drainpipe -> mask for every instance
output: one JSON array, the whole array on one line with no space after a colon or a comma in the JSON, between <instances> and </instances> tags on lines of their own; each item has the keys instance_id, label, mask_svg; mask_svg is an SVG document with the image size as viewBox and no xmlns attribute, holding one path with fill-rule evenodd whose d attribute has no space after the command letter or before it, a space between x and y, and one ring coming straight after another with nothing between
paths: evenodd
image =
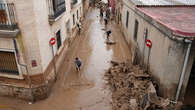
<instances>
[{"instance_id":1,"label":"drainpipe","mask_svg":"<svg viewBox=\"0 0 195 110\"><path fill-rule=\"evenodd\" d=\"M31 89L33 89L32 86L32 81L30 77L30 76L27 65L23 64L22 65L17 57L18 63L19 65L23 67L25 67L27 75L27 77L29 85L31 98L31 102L28 103L30 104L34 102L33 90ZM19 54L18 51L17 42L16 44L16 40L14 37L13 41L15 50L17 54Z\"/></svg>"},{"instance_id":2,"label":"drainpipe","mask_svg":"<svg viewBox=\"0 0 195 110\"><path fill-rule=\"evenodd\" d=\"M189 58L191 47L192 45L192 41L190 40L185 39L185 42L188 43L188 46L185 58L183 67L181 76L179 82L176 94L175 101L176 103L178 101L181 90L183 83L186 70Z\"/></svg>"}]
</instances>

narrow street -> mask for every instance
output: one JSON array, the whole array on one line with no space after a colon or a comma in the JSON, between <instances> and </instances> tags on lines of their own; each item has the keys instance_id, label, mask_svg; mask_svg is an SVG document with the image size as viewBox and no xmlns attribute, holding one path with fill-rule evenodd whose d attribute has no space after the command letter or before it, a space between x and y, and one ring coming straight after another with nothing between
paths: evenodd
<instances>
[{"instance_id":1,"label":"narrow street","mask_svg":"<svg viewBox=\"0 0 195 110\"><path fill-rule=\"evenodd\" d=\"M127 45L121 32L113 22L109 22L108 28L112 30L111 39L117 43L114 45L108 45L105 43L106 39L105 28L103 20L100 20L99 15L99 11L96 9L89 9L88 13L84 21L83 25L84 29L82 31L81 35L77 36L73 43L70 47L66 55L64 62L61 66L60 70L58 70L59 74L58 79L51 92L50 96L46 99L41 101L37 101L36 103L32 104L27 104L29 103L18 99L4 97L0 97L0 106L7 106L10 108L2 109L0 107L0 110L15 110L12 108L16 108L18 110L111 110L111 106L110 104L111 98L111 94L105 84L104 78L104 74L106 70L110 67L110 60L120 61L124 61L130 59L130 53ZM74 57L80 57L83 63L83 66L80 72L81 76L79 76L74 67Z\"/></svg>"}]
</instances>

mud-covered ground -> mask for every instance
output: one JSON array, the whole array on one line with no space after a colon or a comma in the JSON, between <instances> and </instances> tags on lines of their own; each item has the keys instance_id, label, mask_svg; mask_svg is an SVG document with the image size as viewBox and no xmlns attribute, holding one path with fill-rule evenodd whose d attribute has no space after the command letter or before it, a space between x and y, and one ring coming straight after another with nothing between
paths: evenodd
<instances>
[{"instance_id":1,"label":"mud-covered ground","mask_svg":"<svg viewBox=\"0 0 195 110\"><path fill-rule=\"evenodd\" d=\"M117 61L125 61L130 58L130 53L127 45L121 33L117 27L114 23L109 23L107 28L112 30L111 39L117 43L114 45L108 45L105 43L106 39L105 32L105 27L103 21L98 16L100 12L96 9L89 9L89 11L84 22L83 28L84 27L83 31L81 35L76 37L75 41L73 43L66 54L66 58L58 71L59 72L59 76L57 81L53 88L49 98L45 99L46 100L39 101L33 104L28 104L28 102L13 98L0 97L0 110L15 110L13 109L22 110L111 110L112 108L110 102L112 99L110 90L106 88L105 84L104 75L106 70L111 66L109 62L112 60ZM76 56L80 57L84 64L80 72L81 76L80 77L75 70L73 61Z\"/></svg>"}]
</instances>

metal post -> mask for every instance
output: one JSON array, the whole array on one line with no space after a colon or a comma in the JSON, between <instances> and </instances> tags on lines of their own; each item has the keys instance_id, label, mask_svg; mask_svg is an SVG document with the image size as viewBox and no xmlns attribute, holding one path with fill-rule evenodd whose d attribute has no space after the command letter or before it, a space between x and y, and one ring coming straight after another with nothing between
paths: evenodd
<instances>
[{"instance_id":1,"label":"metal post","mask_svg":"<svg viewBox=\"0 0 195 110\"><path fill-rule=\"evenodd\" d=\"M149 48L148 56L147 63L147 72L149 68L149 59L151 51L151 48Z\"/></svg>"},{"instance_id":2,"label":"metal post","mask_svg":"<svg viewBox=\"0 0 195 110\"><path fill-rule=\"evenodd\" d=\"M32 100L33 103L35 101L34 98L32 87L32 81L30 77L29 72L26 64L25 66L26 70L29 83L30 92Z\"/></svg>"},{"instance_id":3,"label":"metal post","mask_svg":"<svg viewBox=\"0 0 195 110\"><path fill-rule=\"evenodd\" d=\"M143 55L143 57L142 61L143 59L142 64L143 68L144 66L144 61L145 49L145 43L144 41L143 53L142 57Z\"/></svg>"},{"instance_id":4,"label":"metal post","mask_svg":"<svg viewBox=\"0 0 195 110\"><path fill-rule=\"evenodd\" d=\"M29 72L27 66L28 65L20 64L20 63L18 64L24 67L25 67L27 74L28 81L30 90L31 100L32 98L31 102L34 102L35 101L34 98L32 87L32 81L30 77Z\"/></svg>"},{"instance_id":5,"label":"metal post","mask_svg":"<svg viewBox=\"0 0 195 110\"><path fill-rule=\"evenodd\" d=\"M55 62L55 58L53 46L52 47L51 45L52 49L53 60L52 60L54 68L55 78L55 82L57 79L57 71Z\"/></svg>"},{"instance_id":6,"label":"metal post","mask_svg":"<svg viewBox=\"0 0 195 110\"><path fill-rule=\"evenodd\" d=\"M147 27L144 31L144 35L143 38L144 36L143 43L143 60L142 58L143 62L142 60L142 65L144 68L144 61L145 57L144 59L145 53L145 48L147 36L148 32Z\"/></svg>"},{"instance_id":7,"label":"metal post","mask_svg":"<svg viewBox=\"0 0 195 110\"><path fill-rule=\"evenodd\" d=\"M27 66L28 65L23 64L22 65L17 57L18 64L21 66L25 67L27 74L28 81L30 90L31 99L32 99L30 103L36 101L34 99L32 87L32 83L29 73ZM16 39L13 39L14 47L17 54L18 54L18 50L17 46Z\"/></svg>"},{"instance_id":8,"label":"metal post","mask_svg":"<svg viewBox=\"0 0 195 110\"><path fill-rule=\"evenodd\" d=\"M143 48L143 52L142 59L143 57L142 61L143 59L142 63L143 68L144 66L144 61L145 49L145 45L146 41L144 36Z\"/></svg>"}]
</instances>

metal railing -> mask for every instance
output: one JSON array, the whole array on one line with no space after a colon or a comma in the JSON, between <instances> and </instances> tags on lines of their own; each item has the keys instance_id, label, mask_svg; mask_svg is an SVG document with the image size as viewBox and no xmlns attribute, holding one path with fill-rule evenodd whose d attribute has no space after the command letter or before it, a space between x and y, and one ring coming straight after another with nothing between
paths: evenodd
<instances>
[{"instance_id":1,"label":"metal railing","mask_svg":"<svg viewBox=\"0 0 195 110\"><path fill-rule=\"evenodd\" d=\"M0 29L7 30L7 29L12 30L16 29L17 27L18 29L17 24L15 10L14 4L12 3L0 3Z\"/></svg>"},{"instance_id":2,"label":"metal railing","mask_svg":"<svg viewBox=\"0 0 195 110\"><path fill-rule=\"evenodd\" d=\"M49 19L54 19L61 15L62 13L66 11L65 2L65 0L61 0L59 3L59 0L48 0L49 12Z\"/></svg>"},{"instance_id":3,"label":"metal railing","mask_svg":"<svg viewBox=\"0 0 195 110\"><path fill-rule=\"evenodd\" d=\"M0 71L1 75L2 73L6 74L19 75L19 72L17 64L16 59L14 52L2 51L0 51Z\"/></svg>"}]
</instances>

